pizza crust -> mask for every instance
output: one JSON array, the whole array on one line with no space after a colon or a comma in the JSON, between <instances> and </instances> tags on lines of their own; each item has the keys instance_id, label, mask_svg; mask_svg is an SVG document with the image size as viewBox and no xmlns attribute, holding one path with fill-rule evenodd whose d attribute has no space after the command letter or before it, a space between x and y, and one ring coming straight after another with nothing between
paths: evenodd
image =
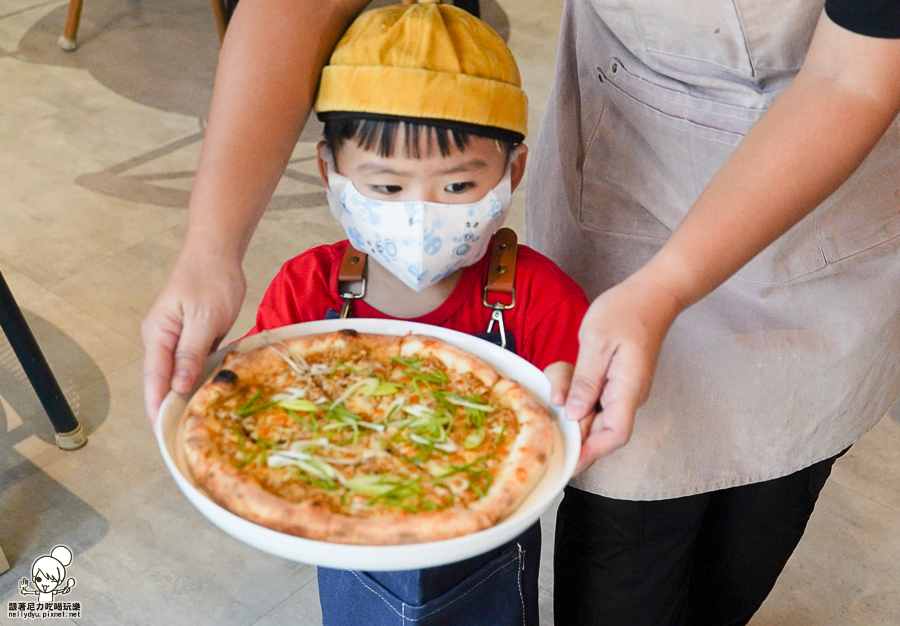
<instances>
[{"instance_id":1,"label":"pizza crust","mask_svg":"<svg viewBox=\"0 0 900 626\"><path fill-rule=\"evenodd\" d=\"M505 460L495 474L486 494L465 506L456 505L442 510L413 513L398 511L370 516L352 516L333 511L326 502L313 499L293 502L270 492L252 476L238 468L221 451L215 440L223 429L210 420L206 412L221 397L234 392L235 384L228 375L215 376L194 395L183 420L183 442L186 461L196 482L215 502L239 516L277 531L314 540L363 545L394 545L443 540L491 527L509 515L531 491L545 472L557 440L551 414L541 402L514 381L503 378L484 361L450 344L431 337L410 335L404 337L340 332L297 337L248 353L229 355L220 369L233 371L239 381L251 374L274 379L285 376L286 356L303 367L306 360L331 354L354 354L362 363L391 362L391 357L435 357L462 384L472 376L490 389L489 400L492 405L512 410L518 425L518 432Z\"/></svg>"},{"instance_id":2,"label":"pizza crust","mask_svg":"<svg viewBox=\"0 0 900 626\"><path fill-rule=\"evenodd\" d=\"M543 475L554 449L556 434L551 421L547 417L548 411L537 399L514 381L503 378L492 388L492 398L497 404L511 408L516 414L520 429L513 447L501 472L497 474L487 494L470 507L485 512L495 523L517 507L531 491Z\"/></svg>"}]
</instances>

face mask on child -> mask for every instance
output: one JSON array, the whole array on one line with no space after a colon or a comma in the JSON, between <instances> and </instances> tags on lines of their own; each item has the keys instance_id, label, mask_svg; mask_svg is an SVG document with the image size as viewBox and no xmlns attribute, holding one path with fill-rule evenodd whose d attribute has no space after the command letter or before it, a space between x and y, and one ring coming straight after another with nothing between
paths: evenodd
<instances>
[{"instance_id":1,"label":"face mask on child","mask_svg":"<svg viewBox=\"0 0 900 626\"><path fill-rule=\"evenodd\" d=\"M326 192L331 212L340 222L352 245L359 250L366 253L398 279L417 292L430 286L461 268L474 264L486 253L490 238L504 223L511 201L510 169L509 164L501 181L478 202L466 204L448 204L420 201L386 201L365 197L357 190L349 179L335 172L332 158L325 158L328 165L328 188Z\"/></svg>"}]
</instances>

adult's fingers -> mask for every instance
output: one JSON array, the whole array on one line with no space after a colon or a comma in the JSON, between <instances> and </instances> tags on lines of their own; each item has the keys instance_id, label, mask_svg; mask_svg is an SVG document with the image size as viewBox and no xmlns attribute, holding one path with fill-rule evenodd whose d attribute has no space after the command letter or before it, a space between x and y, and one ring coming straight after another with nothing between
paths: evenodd
<instances>
[{"instance_id":1,"label":"adult's fingers","mask_svg":"<svg viewBox=\"0 0 900 626\"><path fill-rule=\"evenodd\" d=\"M186 316L181 334L174 355L174 372L172 380L172 389L178 393L188 393L196 383L206 358L218 342L220 338L216 336L218 329L212 326L209 319L205 317Z\"/></svg>"},{"instance_id":2,"label":"adult's fingers","mask_svg":"<svg viewBox=\"0 0 900 626\"><path fill-rule=\"evenodd\" d=\"M196 383L206 358L220 338L217 333L222 332L206 314L186 313L183 319L162 313L151 312L145 320L142 328L145 348L144 371L145 400L148 417L155 423L159 407L170 389L178 393L188 393Z\"/></svg>"},{"instance_id":3,"label":"adult's fingers","mask_svg":"<svg viewBox=\"0 0 900 626\"><path fill-rule=\"evenodd\" d=\"M143 377L146 410L151 423L155 423L159 408L171 385L174 364L173 357L181 331L181 324L177 316L165 314L152 309L143 321L141 331L144 348Z\"/></svg>"},{"instance_id":4,"label":"adult's fingers","mask_svg":"<svg viewBox=\"0 0 900 626\"><path fill-rule=\"evenodd\" d=\"M607 342L589 332L584 332L590 318L586 316L583 322L578 356L573 372L570 386L565 405L565 414L568 419L577 420L585 419L592 413L598 402L605 382L610 360L614 353L613 347Z\"/></svg>"},{"instance_id":5,"label":"adult's fingers","mask_svg":"<svg viewBox=\"0 0 900 626\"><path fill-rule=\"evenodd\" d=\"M574 366L570 363L562 361L558 361L549 365L545 368L544 372L551 384L551 388L550 399L553 404L561 406L565 403L568 395Z\"/></svg>"},{"instance_id":6,"label":"adult's fingers","mask_svg":"<svg viewBox=\"0 0 900 626\"><path fill-rule=\"evenodd\" d=\"M566 405L566 418L584 420L591 418L589 431L583 441L581 470L599 457L624 445L630 437L637 409L648 397L659 349L674 315L659 315L652 301L648 302L642 297L636 297L630 289L619 286L604 293L594 301L583 319L579 334L579 352Z\"/></svg>"},{"instance_id":7,"label":"adult's fingers","mask_svg":"<svg viewBox=\"0 0 900 626\"><path fill-rule=\"evenodd\" d=\"M600 402L603 408L591 419L582 420L583 427L582 432L582 447L575 473L580 473L589 467L593 462L623 446L628 442L633 428L634 417L638 407L643 401L639 393L615 390L615 382L608 382L601 397Z\"/></svg>"},{"instance_id":8,"label":"adult's fingers","mask_svg":"<svg viewBox=\"0 0 900 626\"><path fill-rule=\"evenodd\" d=\"M217 341L227 333L237 316L245 293L246 284L239 264L225 264L219 257L208 263L201 255L181 255L168 279L142 324L142 337L145 349L144 380L146 408L151 422L155 422L159 407L170 388L180 393L188 393L195 384L207 356Z\"/></svg>"},{"instance_id":9,"label":"adult's fingers","mask_svg":"<svg viewBox=\"0 0 900 626\"><path fill-rule=\"evenodd\" d=\"M569 363L560 361L547 366L544 371L551 384L551 392L550 397L552 404L563 405L567 399L575 366ZM590 441L589 437L595 415L594 411L588 411L585 415L581 416L578 423L581 437L582 447L575 474L579 473L588 467L597 457L593 455L593 450L584 448L585 443Z\"/></svg>"}]
</instances>

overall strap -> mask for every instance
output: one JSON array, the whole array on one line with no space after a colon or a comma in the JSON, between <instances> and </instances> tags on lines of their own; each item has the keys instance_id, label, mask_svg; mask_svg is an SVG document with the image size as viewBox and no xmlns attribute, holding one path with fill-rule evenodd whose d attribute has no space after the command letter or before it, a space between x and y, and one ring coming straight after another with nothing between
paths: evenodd
<instances>
[{"instance_id":1,"label":"overall strap","mask_svg":"<svg viewBox=\"0 0 900 626\"><path fill-rule=\"evenodd\" d=\"M485 305L493 307L487 300L487 294L492 293L513 294L513 302L508 308L514 307L515 276L517 253L517 235L512 229L504 227L497 231L494 237L491 248L491 256L487 280L484 288L485 300Z\"/></svg>"},{"instance_id":2,"label":"overall strap","mask_svg":"<svg viewBox=\"0 0 900 626\"><path fill-rule=\"evenodd\" d=\"M516 353L514 338L506 332L502 311L515 307L515 279L517 255L517 235L511 228L501 228L494 236L491 247L488 274L483 290L483 305L493 310L486 332L477 336ZM349 242L339 269L338 278L339 294L344 302L339 318L344 319L350 315L352 301L366 296L366 274L367 254L356 250ZM355 292L350 288L355 284L360 284L359 290ZM498 331L493 331L495 323L498 327ZM509 304L503 303L508 299Z\"/></svg>"},{"instance_id":3,"label":"overall strap","mask_svg":"<svg viewBox=\"0 0 900 626\"><path fill-rule=\"evenodd\" d=\"M365 274L367 259L367 255L357 250L349 242L339 269L338 282L339 293L344 302L339 318L343 319L349 317L352 300L363 298L366 294L366 279ZM360 284L359 291L355 293L349 288L356 283Z\"/></svg>"},{"instance_id":4,"label":"overall strap","mask_svg":"<svg viewBox=\"0 0 900 626\"><path fill-rule=\"evenodd\" d=\"M515 352L514 340L507 337L503 316L503 311L514 307L516 298L515 289L515 278L517 254L517 235L511 228L501 228L494 236L491 247L491 254L487 278L483 291L483 305L493 310L484 338L495 343L491 336L494 325L498 324L500 346ZM502 300L492 296L498 295L511 296L508 304L504 304Z\"/></svg>"}]
</instances>

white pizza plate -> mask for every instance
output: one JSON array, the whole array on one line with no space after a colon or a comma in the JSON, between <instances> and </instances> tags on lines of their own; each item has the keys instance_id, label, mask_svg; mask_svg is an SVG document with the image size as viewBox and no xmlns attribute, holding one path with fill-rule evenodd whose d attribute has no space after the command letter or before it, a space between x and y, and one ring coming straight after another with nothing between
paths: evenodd
<instances>
[{"instance_id":1,"label":"white pizza plate","mask_svg":"<svg viewBox=\"0 0 900 626\"><path fill-rule=\"evenodd\" d=\"M435 542L389 546L355 546L310 540L268 529L237 516L216 504L195 484L176 444L177 430L190 397L170 392L161 406L156 426L156 435L163 458L177 485L193 505L217 527L242 542L261 550L293 561L333 568L376 571L410 569L437 566L478 555L506 543L530 527L549 507L573 475L580 449L579 425L563 418L561 409L549 403L550 385L543 373L525 360L498 346L463 333L429 325L395 320L359 319L338 319L291 325L246 338L210 356L200 380L205 382L222 361L226 353L233 350L244 352L287 337L333 331L349 328L362 332L398 335L413 333L433 336L458 346L484 359L504 375L518 382L538 396L556 414L558 431L563 446L557 445L546 473L524 502L507 518L493 527L465 536Z\"/></svg>"}]
</instances>

